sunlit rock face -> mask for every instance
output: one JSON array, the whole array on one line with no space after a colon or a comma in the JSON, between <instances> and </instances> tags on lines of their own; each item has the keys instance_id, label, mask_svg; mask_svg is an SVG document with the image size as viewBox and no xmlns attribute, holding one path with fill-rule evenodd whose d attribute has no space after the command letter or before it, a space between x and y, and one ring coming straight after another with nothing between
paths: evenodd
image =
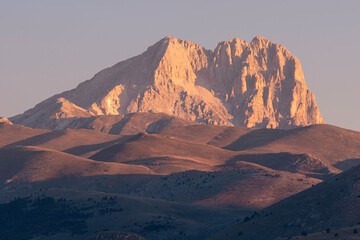
<instances>
[{"instance_id":1,"label":"sunlit rock face","mask_svg":"<svg viewBox=\"0 0 360 240\"><path fill-rule=\"evenodd\" d=\"M307 125L324 123L313 94L307 87L299 60L281 45L272 42L261 37L255 37L250 44L237 38L228 41L220 42L214 51L207 50L194 43L170 37L166 37L150 47L142 54L119 63L98 73L91 79L79 84L76 88L54 96L40 103L23 114L11 118L12 122L32 127L61 129L61 125L66 119L102 115L114 115L138 112L161 112L202 123L220 125L230 125L250 127L285 128ZM58 121L53 119L65 119Z\"/></svg>"},{"instance_id":2,"label":"sunlit rock face","mask_svg":"<svg viewBox=\"0 0 360 240\"><path fill-rule=\"evenodd\" d=\"M12 122L10 121L8 121L10 120L5 117L0 117L0 123L4 123L12 125Z\"/></svg>"}]
</instances>

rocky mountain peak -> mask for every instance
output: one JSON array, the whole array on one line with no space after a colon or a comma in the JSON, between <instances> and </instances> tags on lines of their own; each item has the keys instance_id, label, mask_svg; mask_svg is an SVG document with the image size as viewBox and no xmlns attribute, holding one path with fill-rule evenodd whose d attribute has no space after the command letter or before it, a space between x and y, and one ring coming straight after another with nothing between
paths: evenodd
<instances>
[{"instance_id":1,"label":"rocky mountain peak","mask_svg":"<svg viewBox=\"0 0 360 240\"><path fill-rule=\"evenodd\" d=\"M261 46L265 46L271 43L274 44L273 42L261 36L255 36L252 40L250 44L254 44L254 45L256 44Z\"/></svg>"},{"instance_id":2,"label":"rocky mountain peak","mask_svg":"<svg viewBox=\"0 0 360 240\"><path fill-rule=\"evenodd\" d=\"M47 128L46 120L103 115L114 115L138 112L160 112L190 120L208 124L244 126L250 127L287 128L306 125L324 123L313 94L307 87L299 60L281 45L258 36L249 43L238 38L220 42L214 50L206 50L196 43L167 36L147 49L144 53L119 63L98 73L91 79L82 83L75 89L61 93L46 100L24 113L13 118L14 122L33 127L39 127L39 122L43 122L41 127Z\"/></svg>"}]
</instances>

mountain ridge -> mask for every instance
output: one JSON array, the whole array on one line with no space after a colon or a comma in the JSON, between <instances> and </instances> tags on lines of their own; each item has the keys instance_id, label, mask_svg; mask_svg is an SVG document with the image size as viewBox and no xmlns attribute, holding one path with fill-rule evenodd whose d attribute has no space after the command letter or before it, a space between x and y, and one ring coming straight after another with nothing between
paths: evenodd
<instances>
[{"instance_id":1,"label":"mountain ridge","mask_svg":"<svg viewBox=\"0 0 360 240\"><path fill-rule=\"evenodd\" d=\"M213 51L202 48L198 44L168 36L159 41L139 55L118 63L97 73L93 78L79 84L76 88L56 95L40 103L33 108L10 119L14 123L37 128L62 129L64 119L105 115L118 115L139 112L147 112L164 113L200 123L230 126L263 127L272 128L288 128L307 125L324 123L313 94L307 87L299 60L281 45L257 36L249 43L236 38L226 41L220 42ZM57 119L54 127L53 119Z\"/></svg>"}]
</instances>

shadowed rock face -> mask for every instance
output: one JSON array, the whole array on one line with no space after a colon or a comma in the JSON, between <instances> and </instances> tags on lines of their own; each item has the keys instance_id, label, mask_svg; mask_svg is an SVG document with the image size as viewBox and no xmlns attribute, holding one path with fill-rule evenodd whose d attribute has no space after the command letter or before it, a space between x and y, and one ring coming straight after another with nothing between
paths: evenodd
<instances>
[{"instance_id":1,"label":"shadowed rock face","mask_svg":"<svg viewBox=\"0 0 360 240\"><path fill-rule=\"evenodd\" d=\"M142 54L119 63L98 73L90 80L84 82L74 89L54 96L40 103L26 112L10 119L15 123L32 127L58 129L65 128L68 120L80 117L84 118L99 115L117 115L138 112L160 112L198 122L218 125L277 128L287 128L298 126L324 123L313 94L307 87L299 60L281 45L272 42L261 37L255 37L250 44L237 38L228 41L219 43L214 51L207 50L194 43L170 37L166 37L150 47Z\"/></svg>"}]
</instances>

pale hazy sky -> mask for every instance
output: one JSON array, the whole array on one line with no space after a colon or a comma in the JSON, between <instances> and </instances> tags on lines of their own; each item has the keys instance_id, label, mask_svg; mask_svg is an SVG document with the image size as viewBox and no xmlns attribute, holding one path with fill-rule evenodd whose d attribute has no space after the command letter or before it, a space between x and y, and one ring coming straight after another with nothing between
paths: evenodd
<instances>
[{"instance_id":1,"label":"pale hazy sky","mask_svg":"<svg viewBox=\"0 0 360 240\"><path fill-rule=\"evenodd\" d=\"M24 111L50 96L75 87L81 82L90 78L101 69L111 66L120 61L141 53L160 39L168 35L198 43L208 49L214 49L218 42L238 37L249 42L254 36L259 35L283 45L301 60L307 84L314 93L321 112L327 123L360 131L360 7L360 0L322 0L303 0L225 1L204 1L188 0L176 1L166 0L162 1L78 0L0 0L0 115L9 117Z\"/></svg>"}]
</instances>

